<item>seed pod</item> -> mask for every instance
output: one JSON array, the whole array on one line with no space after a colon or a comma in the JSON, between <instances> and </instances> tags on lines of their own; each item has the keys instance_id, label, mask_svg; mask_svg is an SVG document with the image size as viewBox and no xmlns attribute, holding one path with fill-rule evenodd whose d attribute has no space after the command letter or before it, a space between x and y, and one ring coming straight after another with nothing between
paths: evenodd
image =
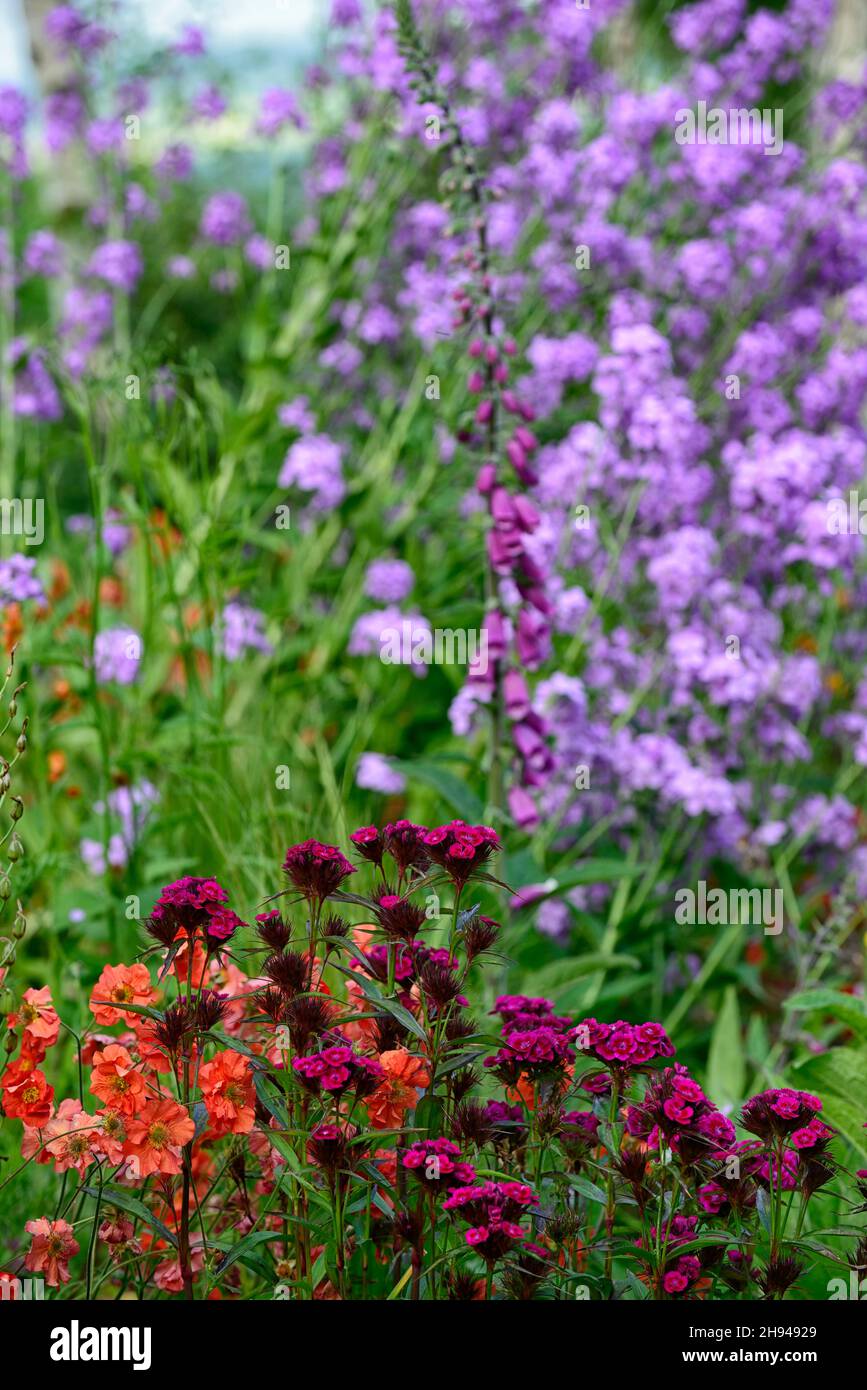
<instances>
[{"instance_id":1,"label":"seed pod","mask_svg":"<svg viewBox=\"0 0 867 1390\"><path fill-rule=\"evenodd\" d=\"M16 862L23 857L24 851L24 846L17 834L13 834L10 840L7 851L7 857L12 862Z\"/></svg>"},{"instance_id":2,"label":"seed pod","mask_svg":"<svg viewBox=\"0 0 867 1390\"><path fill-rule=\"evenodd\" d=\"M10 815L13 821L18 821L24 813L24 804L20 797L13 797L10 811Z\"/></svg>"},{"instance_id":3,"label":"seed pod","mask_svg":"<svg viewBox=\"0 0 867 1390\"><path fill-rule=\"evenodd\" d=\"M10 702L8 710L9 716L10 718L14 718L17 713L18 708L16 699L13 698Z\"/></svg>"},{"instance_id":4,"label":"seed pod","mask_svg":"<svg viewBox=\"0 0 867 1390\"><path fill-rule=\"evenodd\" d=\"M0 900L7 901L11 895L11 885L8 876L4 873L0 873Z\"/></svg>"},{"instance_id":5,"label":"seed pod","mask_svg":"<svg viewBox=\"0 0 867 1390\"><path fill-rule=\"evenodd\" d=\"M25 752L27 745L27 741L25 733L24 734L23 730L16 741L16 747L19 753L21 754Z\"/></svg>"},{"instance_id":6,"label":"seed pod","mask_svg":"<svg viewBox=\"0 0 867 1390\"><path fill-rule=\"evenodd\" d=\"M4 988L0 993L0 1017L4 1016L12 1012L14 1008L15 1001L13 992L8 988Z\"/></svg>"},{"instance_id":7,"label":"seed pod","mask_svg":"<svg viewBox=\"0 0 867 1390\"><path fill-rule=\"evenodd\" d=\"M4 1043L5 1051L10 1055L16 1050L18 1041L16 1032L10 1029L7 1033Z\"/></svg>"}]
</instances>

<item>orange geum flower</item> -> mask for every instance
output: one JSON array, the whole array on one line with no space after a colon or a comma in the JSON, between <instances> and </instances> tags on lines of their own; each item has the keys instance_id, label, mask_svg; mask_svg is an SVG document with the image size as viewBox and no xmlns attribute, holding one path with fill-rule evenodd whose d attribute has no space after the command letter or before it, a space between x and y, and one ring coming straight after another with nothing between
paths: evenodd
<instances>
[{"instance_id":1,"label":"orange geum flower","mask_svg":"<svg viewBox=\"0 0 867 1390\"><path fill-rule=\"evenodd\" d=\"M168 1176L181 1172L181 1148L193 1139L196 1127L185 1107L170 1099L148 1103L136 1117L129 1120L124 1151L135 1177L141 1179L158 1172Z\"/></svg>"},{"instance_id":2,"label":"orange geum flower","mask_svg":"<svg viewBox=\"0 0 867 1390\"><path fill-rule=\"evenodd\" d=\"M369 1119L373 1129L400 1128L407 1111L418 1103L418 1090L429 1086L430 1075L423 1061L401 1048L380 1054L379 1060L386 1074L384 1079L373 1093L366 1100Z\"/></svg>"},{"instance_id":3,"label":"orange geum flower","mask_svg":"<svg viewBox=\"0 0 867 1390\"><path fill-rule=\"evenodd\" d=\"M141 963L131 965L106 965L95 986L90 999L90 1008L97 1023L103 1026L110 1026L120 1021L129 1023L134 1014L129 1010L125 1016L122 1006L127 1003L143 1006L149 1005L156 996L147 967Z\"/></svg>"},{"instance_id":4,"label":"orange geum flower","mask_svg":"<svg viewBox=\"0 0 867 1390\"><path fill-rule=\"evenodd\" d=\"M58 1107L56 1115L45 1125L43 1136L45 1146L55 1163L56 1172L61 1173L73 1167L82 1177L89 1165L96 1160L95 1143L97 1135L96 1121L83 1110L76 1099L65 1099Z\"/></svg>"},{"instance_id":5,"label":"orange geum flower","mask_svg":"<svg viewBox=\"0 0 867 1390\"><path fill-rule=\"evenodd\" d=\"M124 1147L127 1137L126 1124L123 1114L118 1110L105 1108L97 1111L93 1121L99 1126L94 1133L93 1146L96 1152L104 1157L113 1165L120 1165L124 1157Z\"/></svg>"},{"instance_id":6,"label":"orange geum flower","mask_svg":"<svg viewBox=\"0 0 867 1390\"><path fill-rule=\"evenodd\" d=\"M40 1129L50 1118L54 1091L41 1070L25 1067L26 1058L9 1067L0 1079L0 1089L3 1093L3 1107L7 1117L20 1119L30 1126ZM15 1068L22 1068L18 1074Z\"/></svg>"},{"instance_id":7,"label":"orange geum flower","mask_svg":"<svg viewBox=\"0 0 867 1390\"><path fill-rule=\"evenodd\" d=\"M132 1114L141 1106L145 1092L145 1079L136 1069L132 1057L125 1047L113 1043L101 1051L97 1051L94 1056L94 1068L91 1076L90 1091L108 1108L118 1110L127 1115Z\"/></svg>"},{"instance_id":8,"label":"orange geum flower","mask_svg":"<svg viewBox=\"0 0 867 1390\"><path fill-rule=\"evenodd\" d=\"M217 1054L214 1059L200 1067L199 1084L207 1107L209 1122L218 1135L230 1133L248 1133L252 1130L255 1118L255 1094L249 1059L230 1049Z\"/></svg>"},{"instance_id":9,"label":"orange geum flower","mask_svg":"<svg viewBox=\"0 0 867 1390\"><path fill-rule=\"evenodd\" d=\"M41 989L30 988L24 992L20 1006L14 1015L10 1017L10 1026L21 1028L26 1042L32 1039L37 1042L43 1050L54 1045L59 1035L60 1021L52 1003L50 987L46 986Z\"/></svg>"},{"instance_id":10,"label":"orange geum flower","mask_svg":"<svg viewBox=\"0 0 867 1390\"><path fill-rule=\"evenodd\" d=\"M51 1221L44 1217L26 1222L25 1229L33 1238L30 1250L24 1260L25 1266L32 1272L44 1273L46 1283L52 1288L69 1281L68 1260L78 1253L80 1247L73 1234L73 1227L64 1220Z\"/></svg>"}]
</instances>

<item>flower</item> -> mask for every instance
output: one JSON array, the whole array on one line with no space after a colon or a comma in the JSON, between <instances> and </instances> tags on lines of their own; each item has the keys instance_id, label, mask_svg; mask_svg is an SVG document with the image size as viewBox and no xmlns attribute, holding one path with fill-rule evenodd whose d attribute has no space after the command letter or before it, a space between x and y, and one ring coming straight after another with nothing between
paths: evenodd
<instances>
[{"instance_id":1,"label":"flower","mask_svg":"<svg viewBox=\"0 0 867 1390\"><path fill-rule=\"evenodd\" d=\"M52 1003L50 987L46 986L40 989L30 988L25 991L18 1009L14 1015L10 1016L10 1026L22 1028L24 1036L24 1044L31 1052L36 1048L43 1057L46 1050L56 1043L60 1028L60 1020Z\"/></svg>"},{"instance_id":2,"label":"flower","mask_svg":"<svg viewBox=\"0 0 867 1390\"><path fill-rule=\"evenodd\" d=\"M337 1094L351 1088L360 1097L366 1097L375 1091L383 1079L384 1070L379 1061L356 1054L351 1046L332 1042L325 1036L325 1046L315 1053L292 1058L292 1066L305 1088L315 1093L325 1092Z\"/></svg>"},{"instance_id":3,"label":"flower","mask_svg":"<svg viewBox=\"0 0 867 1390\"><path fill-rule=\"evenodd\" d=\"M340 505L345 495L345 486L342 470L342 448L326 435L304 434L289 447L278 477L278 486L283 487L297 486L303 490L314 494L311 505L314 511L321 512L331 511Z\"/></svg>"},{"instance_id":4,"label":"flower","mask_svg":"<svg viewBox=\"0 0 867 1390\"><path fill-rule=\"evenodd\" d=\"M127 1125L127 1136L123 1151L137 1180L143 1179L155 1173L170 1175L181 1172L181 1148L192 1140L195 1132L195 1124L184 1106L169 1099L150 1101Z\"/></svg>"},{"instance_id":5,"label":"flower","mask_svg":"<svg viewBox=\"0 0 867 1390\"><path fill-rule=\"evenodd\" d=\"M93 989L89 1003L95 1022L102 1026L110 1026L120 1021L130 1022L130 1011L125 1012L121 1006L125 1004L132 1004L142 1007L150 1006L156 996L147 967L141 963L136 963L131 966L122 965L106 965Z\"/></svg>"},{"instance_id":6,"label":"flower","mask_svg":"<svg viewBox=\"0 0 867 1390\"><path fill-rule=\"evenodd\" d=\"M145 927L162 945L172 945L180 931L192 935L199 929L206 930L212 917L218 916L217 931L219 933L221 923L226 930L232 925L231 918L221 918L229 895L215 879L185 876L163 888Z\"/></svg>"},{"instance_id":7,"label":"flower","mask_svg":"<svg viewBox=\"0 0 867 1390\"><path fill-rule=\"evenodd\" d=\"M225 1050L217 1054L212 1060L201 1067L199 1073L199 1084L207 1109L209 1122L216 1135L250 1133L255 1120L255 1091L249 1058L231 1050Z\"/></svg>"},{"instance_id":8,"label":"flower","mask_svg":"<svg viewBox=\"0 0 867 1390\"><path fill-rule=\"evenodd\" d=\"M54 1160L56 1172L61 1173L73 1167L82 1178L87 1168L99 1155L99 1124L81 1108L78 1101L70 1098L61 1102L54 1117L45 1126L41 1136L46 1150Z\"/></svg>"},{"instance_id":9,"label":"flower","mask_svg":"<svg viewBox=\"0 0 867 1390\"><path fill-rule=\"evenodd\" d=\"M776 1136L791 1135L796 1131L802 1131L815 1122L817 1113L822 1109L822 1102L813 1094L785 1088L779 1089L773 1088L751 1097L744 1105L741 1116L743 1126L764 1140Z\"/></svg>"},{"instance_id":10,"label":"flower","mask_svg":"<svg viewBox=\"0 0 867 1390\"><path fill-rule=\"evenodd\" d=\"M120 626L97 633L92 650L97 683L115 682L120 685L131 685L138 678L143 651L141 637L129 626Z\"/></svg>"},{"instance_id":11,"label":"flower","mask_svg":"<svg viewBox=\"0 0 867 1390\"><path fill-rule=\"evenodd\" d=\"M365 752L359 758L356 773L356 784L361 788L370 790L386 795L399 795L406 789L406 780L402 772L395 768L388 759L379 753Z\"/></svg>"},{"instance_id":12,"label":"flower","mask_svg":"<svg viewBox=\"0 0 867 1390\"><path fill-rule=\"evenodd\" d=\"M101 279L114 288L130 293L134 290L143 272L143 262L140 249L136 244L125 240L116 240L103 243L94 250L86 268L86 273L95 278Z\"/></svg>"},{"instance_id":13,"label":"flower","mask_svg":"<svg viewBox=\"0 0 867 1390\"><path fill-rule=\"evenodd\" d=\"M249 605L232 600L223 607L220 629L220 639L223 652L228 661L236 662L249 651L258 651L264 654L270 654L275 650L262 631L266 620L265 615Z\"/></svg>"},{"instance_id":14,"label":"flower","mask_svg":"<svg viewBox=\"0 0 867 1390\"><path fill-rule=\"evenodd\" d=\"M447 1190L471 1185L477 1176L472 1165L462 1160L459 1144L442 1137L416 1141L400 1153L400 1164L412 1173L424 1187L436 1191Z\"/></svg>"},{"instance_id":15,"label":"flower","mask_svg":"<svg viewBox=\"0 0 867 1390\"><path fill-rule=\"evenodd\" d=\"M273 136L289 123L299 129L303 129L304 121L294 95L285 89L277 88L269 88L262 95L259 115L256 125L257 132L267 136Z\"/></svg>"},{"instance_id":16,"label":"flower","mask_svg":"<svg viewBox=\"0 0 867 1390\"><path fill-rule=\"evenodd\" d=\"M380 1053L379 1060L384 1076L377 1088L366 1100L369 1122L374 1129L401 1128L406 1113L417 1105L420 1092L430 1084L430 1074L424 1061L401 1048Z\"/></svg>"},{"instance_id":17,"label":"flower","mask_svg":"<svg viewBox=\"0 0 867 1390\"><path fill-rule=\"evenodd\" d=\"M44 1274L46 1282L50 1287L57 1287L62 1283L67 1283L70 1279L68 1261L78 1253L80 1247L73 1234L73 1227L63 1219L52 1221L45 1217L26 1222L25 1229L32 1237L31 1247L24 1259L25 1267L32 1272Z\"/></svg>"},{"instance_id":18,"label":"flower","mask_svg":"<svg viewBox=\"0 0 867 1390\"><path fill-rule=\"evenodd\" d=\"M245 199L237 192L227 191L214 194L208 200L203 211L200 226L201 235L216 246L224 247L239 244L251 231L251 224Z\"/></svg>"},{"instance_id":19,"label":"flower","mask_svg":"<svg viewBox=\"0 0 867 1390\"><path fill-rule=\"evenodd\" d=\"M375 601L387 604L399 604L408 597L414 585L415 577L412 569L405 561L384 559L371 562L366 571L364 581L364 592Z\"/></svg>"},{"instance_id":20,"label":"flower","mask_svg":"<svg viewBox=\"0 0 867 1390\"><path fill-rule=\"evenodd\" d=\"M37 1128L44 1126L49 1119L54 1091L44 1074L28 1058L21 1058L16 1062L10 1064L0 1078L4 1113L10 1118L19 1118L27 1125Z\"/></svg>"},{"instance_id":21,"label":"flower","mask_svg":"<svg viewBox=\"0 0 867 1390\"><path fill-rule=\"evenodd\" d=\"M455 820L446 825L429 830L422 837L422 842L429 857L443 868L457 884L462 884L484 865L487 861L500 847L498 836L494 830L485 826L471 826L461 820Z\"/></svg>"},{"instance_id":22,"label":"flower","mask_svg":"<svg viewBox=\"0 0 867 1390\"><path fill-rule=\"evenodd\" d=\"M457 1213L471 1228L464 1233L467 1244L476 1249L489 1264L493 1264L507 1253L515 1243L526 1238L527 1233L519 1223L527 1208L538 1200L530 1187L523 1183L503 1180L463 1186L454 1188L443 1203L443 1210Z\"/></svg>"},{"instance_id":23,"label":"flower","mask_svg":"<svg viewBox=\"0 0 867 1390\"><path fill-rule=\"evenodd\" d=\"M94 1053L90 1090L108 1109L115 1109L124 1114L131 1115L140 1107L146 1092L145 1078L136 1068L134 1061L126 1048L118 1044L112 1044Z\"/></svg>"},{"instance_id":24,"label":"flower","mask_svg":"<svg viewBox=\"0 0 867 1390\"><path fill-rule=\"evenodd\" d=\"M356 870L336 847L312 839L288 848L284 861L283 869L296 889L309 899L322 901L337 891L343 879Z\"/></svg>"}]
</instances>

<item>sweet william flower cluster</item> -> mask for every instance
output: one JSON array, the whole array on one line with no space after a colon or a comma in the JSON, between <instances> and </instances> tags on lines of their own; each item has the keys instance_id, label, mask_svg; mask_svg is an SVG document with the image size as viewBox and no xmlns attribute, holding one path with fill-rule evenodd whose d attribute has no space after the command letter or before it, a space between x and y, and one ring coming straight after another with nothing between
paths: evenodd
<instances>
[{"instance_id":1,"label":"sweet william flower cluster","mask_svg":"<svg viewBox=\"0 0 867 1390\"><path fill-rule=\"evenodd\" d=\"M75 1043L79 1081L73 1094L57 1095L53 1081L72 1039L48 989L26 989L8 1025L19 1046L0 1077L4 1114L20 1126L21 1164L46 1168L52 1200L23 1223L13 1267L41 1274L50 1287L93 1296L269 1297L277 1283L295 1299L529 1299L615 1298L778 1297L793 1293L808 1258L811 1202L832 1181L867 1199L865 1174L846 1179L816 1095L781 1087L752 1096L735 1119L723 1114L682 1064L660 1023L570 1017L543 997L490 994L502 928L470 898L495 895L498 837L491 828L454 821L433 829L404 820L352 833L355 864L336 846L312 839L289 847L283 864L285 909L269 907L250 926L237 915L217 879L187 876L163 888L147 922L141 959L105 966L90 995L91 1026ZM452 899L440 918L419 909L430 890Z\"/></svg>"}]
</instances>

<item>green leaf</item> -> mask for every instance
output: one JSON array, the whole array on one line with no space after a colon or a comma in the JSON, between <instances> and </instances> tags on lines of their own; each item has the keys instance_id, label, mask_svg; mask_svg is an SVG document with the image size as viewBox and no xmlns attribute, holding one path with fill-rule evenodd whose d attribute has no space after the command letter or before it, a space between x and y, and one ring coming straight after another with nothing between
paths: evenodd
<instances>
[{"instance_id":1,"label":"green leaf","mask_svg":"<svg viewBox=\"0 0 867 1390\"><path fill-rule=\"evenodd\" d=\"M379 1008L387 1012L419 1039L426 1043L427 1039L423 1026L404 1006L391 999L385 997L374 983L359 972L352 971L333 961L333 967L350 977L360 988L365 996Z\"/></svg>"},{"instance_id":2,"label":"green leaf","mask_svg":"<svg viewBox=\"0 0 867 1390\"><path fill-rule=\"evenodd\" d=\"M589 1200L603 1204L607 1201L606 1193L588 1179L580 1175L569 1175L568 1181L570 1186L575 1188L580 1193Z\"/></svg>"},{"instance_id":3,"label":"green leaf","mask_svg":"<svg viewBox=\"0 0 867 1390\"><path fill-rule=\"evenodd\" d=\"M461 778L440 764L421 760L394 760L393 764L396 769L404 773L412 780L419 781L435 790L450 807L463 819L472 824L480 824L484 816L484 807L482 801L466 784Z\"/></svg>"},{"instance_id":4,"label":"green leaf","mask_svg":"<svg viewBox=\"0 0 867 1390\"><path fill-rule=\"evenodd\" d=\"M788 1010L802 1012L819 1012L830 1015L837 1021L863 1037L867 1037L867 1012L861 1007L857 998L831 989L818 989L800 992L784 1002L784 1007Z\"/></svg>"},{"instance_id":5,"label":"green leaf","mask_svg":"<svg viewBox=\"0 0 867 1390\"><path fill-rule=\"evenodd\" d=\"M156 1231L173 1246L177 1248L177 1237L144 1204L123 1190L106 1184L102 1190L102 1202L112 1205L143 1222ZM91 1197L97 1198L100 1191L96 1188L86 1187L84 1191Z\"/></svg>"},{"instance_id":6,"label":"green leaf","mask_svg":"<svg viewBox=\"0 0 867 1390\"><path fill-rule=\"evenodd\" d=\"M249 1263L260 1274L264 1269L264 1277L270 1278L269 1270L258 1260L254 1263L248 1259L257 1247L265 1243L285 1239L284 1231L258 1231L246 1235L239 1241L229 1245L227 1241L213 1240L209 1243L219 1249L225 1249L226 1253L214 1271L215 1278L219 1276L233 1264L238 1261Z\"/></svg>"},{"instance_id":7,"label":"green leaf","mask_svg":"<svg viewBox=\"0 0 867 1390\"><path fill-rule=\"evenodd\" d=\"M600 970L608 971L617 968L639 969L641 964L637 958L626 955L609 955L598 951L553 962L527 975L524 984L527 994L534 996L552 994L556 997L558 990L562 990L575 981Z\"/></svg>"},{"instance_id":8,"label":"green leaf","mask_svg":"<svg viewBox=\"0 0 867 1390\"><path fill-rule=\"evenodd\" d=\"M561 895L573 887L601 883L618 882L625 879L638 877L648 871L649 865L631 864L624 860L614 859L588 859L575 868L556 871L544 881L544 891L532 895L525 906L533 907L553 896ZM521 894L521 887L515 890L517 897Z\"/></svg>"},{"instance_id":9,"label":"green leaf","mask_svg":"<svg viewBox=\"0 0 867 1390\"><path fill-rule=\"evenodd\" d=\"M713 1029L709 1051L707 1074L707 1089L714 1103L724 1109L732 1109L743 1100L745 1083L745 1061L736 988L731 984L725 990L722 1004Z\"/></svg>"}]
</instances>

